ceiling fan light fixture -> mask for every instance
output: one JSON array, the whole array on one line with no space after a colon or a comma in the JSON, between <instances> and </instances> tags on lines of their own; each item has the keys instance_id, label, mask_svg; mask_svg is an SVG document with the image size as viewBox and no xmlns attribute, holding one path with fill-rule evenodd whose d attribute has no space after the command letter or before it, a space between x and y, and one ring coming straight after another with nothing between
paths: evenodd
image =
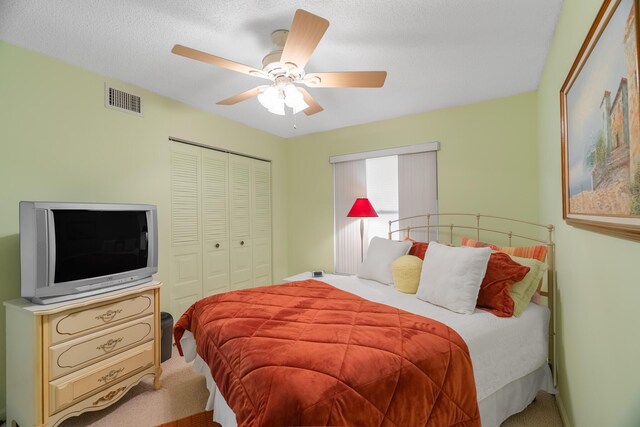
<instances>
[{"instance_id":1,"label":"ceiling fan light fixture","mask_svg":"<svg viewBox=\"0 0 640 427\"><path fill-rule=\"evenodd\" d=\"M277 90L275 86L271 86L267 88L257 96L258 100L262 106L269 110L277 103L280 98L278 88Z\"/></svg>"},{"instance_id":2,"label":"ceiling fan light fixture","mask_svg":"<svg viewBox=\"0 0 640 427\"><path fill-rule=\"evenodd\" d=\"M281 115L285 115L284 104L285 106L284 94L279 88L274 85L267 88L260 94L258 96L258 100L262 106L266 108L270 112L274 114Z\"/></svg>"},{"instance_id":3,"label":"ceiling fan light fixture","mask_svg":"<svg viewBox=\"0 0 640 427\"><path fill-rule=\"evenodd\" d=\"M283 88L285 103L288 107L292 108L296 105L301 101L303 101L303 96L293 84L288 84Z\"/></svg>"},{"instance_id":4,"label":"ceiling fan light fixture","mask_svg":"<svg viewBox=\"0 0 640 427\"><path fill-rule=\"evenodd\" d=\"M304 101L304 95L300 92L296 86L290 83L278 82L272 86L267 87L264 91L257 96L259 103L271 113L279 115L285 115L285 106L291 108L294 115L310 106Z\"/></svg>"},{"instance_id":5,"label":"ceiling fan light fixture","mask_svg":"<svg viewBox=\"0 0 640 427\"><path fill-rule=\"evenodd\" d=\"M267 110L270 112L277 115L285 115L285 111L284 107L285 105L283 100L276 100L272 106Z\"/></svg>"},{"instance_id":6,"label":"ceiling fan light fixture","mask_svg":"<svg viewBox=\"0 0 640 427\"><path fill-rule=\"evenodd\" d=\"M309 106L305 101L301 99L297 104L292 107L293 111L293 114L297 114L298 112L303 111L308 108L309 108Z\"/></svg>"},{"instance_id":7,"label":"ceiling fan light fixture","mask_svg":"<svg viewBox=\"0 0 640 427\"><path fill-rule=\"evenodd\" d=\"M293 110L293 114L297 114L299 112L304 110L309 107L308 105L304 100L303 94L300 92L296 86L292 84L289 84L284 88L285 102L286 105Z\"/></svg>"}]
</instances>

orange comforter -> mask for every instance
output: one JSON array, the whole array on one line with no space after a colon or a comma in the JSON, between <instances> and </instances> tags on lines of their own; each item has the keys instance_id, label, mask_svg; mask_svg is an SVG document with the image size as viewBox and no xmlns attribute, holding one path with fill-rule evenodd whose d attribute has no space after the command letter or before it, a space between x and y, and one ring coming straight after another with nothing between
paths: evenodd
<instances>
[{"instance_id":1,"label":"orange comforter","mask_svg":"<svg viewBox=\"0 0 640 427\"><path fill-rule=\"evenodd\" d=\"M225 293L202 299L190 307L178 320L174 329L175 342L179 342L185 330L190 330L196 338L198 353L209 365L213 377L225 400L235 414L239 426L327 425L380 426L480 426L480 421L471 361L466 344L455 331L436 321L364 299L315 280L297 282Z\"/></svg>"}]
</instances>

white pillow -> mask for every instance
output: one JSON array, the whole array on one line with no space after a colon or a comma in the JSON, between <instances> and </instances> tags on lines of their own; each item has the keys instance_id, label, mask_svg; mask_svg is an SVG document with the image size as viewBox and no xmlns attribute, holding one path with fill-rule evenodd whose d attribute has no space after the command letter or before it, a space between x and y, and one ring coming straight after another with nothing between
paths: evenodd
<instances>
[{"instance_id":1,"label":"white pillow","mask_svg":"<svg viewBox=\"0 0 640 427\"><path fill-rule=\"evenodd\" d=\"M492 252L491 248L451 247L439 244L435 242L430 242L424 258L419 286L415 297L461 314L472 314L475 308L480 286L485 275L489 259Z\"/></svg>"},{"instance_id":2,"label":"white pillow","mask_svg":"<svg viewBox=\"0 0 640 427\"><path fill-rule=\"evenodd\" d=\"M401 256L406 255L412 245L412 241L394 241L378 237L374 237L371 241L368 250L367 255L356 276L361 278L374 280L387 285L393 283L393 279L391 266L394 261Z\"/></svg>"}]
</instances>

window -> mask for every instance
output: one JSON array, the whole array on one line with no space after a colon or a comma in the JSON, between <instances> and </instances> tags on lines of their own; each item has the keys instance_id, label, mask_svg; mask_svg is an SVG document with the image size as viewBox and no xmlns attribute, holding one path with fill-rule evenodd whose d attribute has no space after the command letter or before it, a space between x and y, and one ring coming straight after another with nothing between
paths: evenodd
<instances>
[{"instance_id":1,"label":"window","mask_svg":"<svg viewBox=\"0 0 640 427\"><path fill-rule=\"evenodd\" d=\"M437 178L436 153L439 147L438 142L405 147L332 157L330 160L334 165L334 272L353 274L357 271L371 239L376 236L388 238L389 221L429 213L437 213ZM364 244L361 250L360 220L346 216L357 197L368 197L379 217L366 219L363 238ZM434 231L430 236L426 231L411 231L411 237L416 240L427 241L436 239L438 234ZM408 220L401 223L401 228L419 225L415 220ZM394 239L401 239L405 236L394 235Z\"/></svg>"},{"instance_id":2,"label":"window","mask_svg":"<svg viewBox=\"0 0 640 427\"><path fill-rule=\"evenodd\" d=\"M367 222L368 228L367 245L374 236L387 238L389 229L388 222L399 218L398 194L398 156L388 156L384 157L365 159L366 188L366 195L379 216L376 218L369 218Z\"/></svg>"}]
</instances>

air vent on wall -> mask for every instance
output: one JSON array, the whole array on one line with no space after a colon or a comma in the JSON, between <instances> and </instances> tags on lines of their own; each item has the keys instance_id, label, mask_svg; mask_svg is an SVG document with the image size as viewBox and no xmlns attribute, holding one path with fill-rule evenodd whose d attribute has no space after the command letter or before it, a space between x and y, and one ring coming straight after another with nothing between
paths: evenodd
<instances>
[{"instance_id":1,"label":"air vent on wall","mask_svg":"<svg viewBox=\"0 0 640 427\"><path fill-rule=\"evenodd\" d=\"M113 109L123 111L137 115L142 117L142 101L141 97L115 88L105 83L105 107Z\"/></svg>"}]
</instances>

